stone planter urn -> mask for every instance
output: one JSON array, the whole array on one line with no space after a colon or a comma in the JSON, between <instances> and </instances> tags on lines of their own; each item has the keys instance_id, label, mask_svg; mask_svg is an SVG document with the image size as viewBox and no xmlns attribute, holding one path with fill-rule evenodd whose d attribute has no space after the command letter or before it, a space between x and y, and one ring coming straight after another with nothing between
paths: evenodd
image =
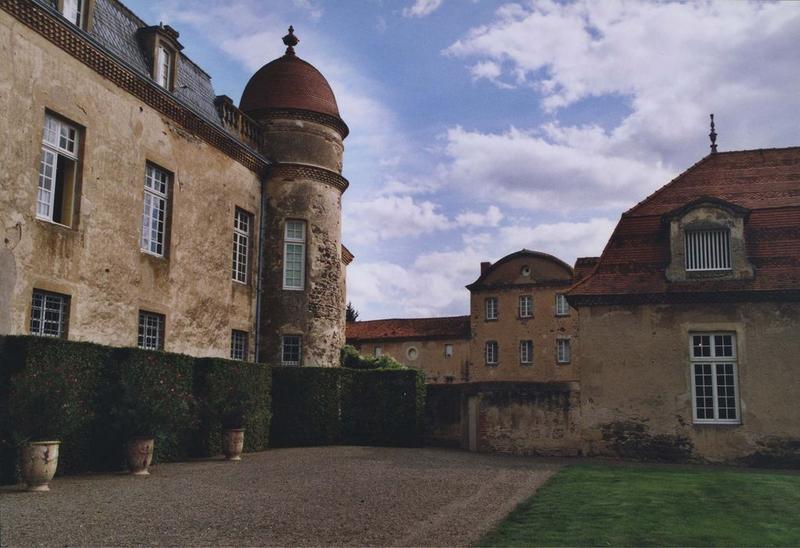
<instances>
[{"instance_id":1,"label":"stone planter urn","mask_svg":"<svg viewBox=\"0 0 800 548\"><path fill-rule=\"evenodd\" d=\"M33 441L28 443L21 448L20 463L21 473L29 491L40 492L49 491L49 483L54 476L57 468L60 441Z\"/></svg>"},{"instance_id":2,"label":"stone planter urn","mask_svg":"<svg viewBox=\"0 0 800 548\"><path fill-rule=\"evenodd\" d=\"M225 429L223 432L222 445L224 454L226 459L236 461L241 460L241 455L243 450L244 438L244 429L238 428L240 429Z\"/></svg>"},{"instance_id":3,"label":"stone planter urn","mask_svg":"<svg viewBox=\"0 0 800 548\"><path fill-rule=\"evenodd\" d=\"M127 463L131 474L137 476L144 476L149 475L149 467L152 461L154 445L154 439L149 437L135 437L128 440L127 453Z\"/></svg>"}]
</instances>

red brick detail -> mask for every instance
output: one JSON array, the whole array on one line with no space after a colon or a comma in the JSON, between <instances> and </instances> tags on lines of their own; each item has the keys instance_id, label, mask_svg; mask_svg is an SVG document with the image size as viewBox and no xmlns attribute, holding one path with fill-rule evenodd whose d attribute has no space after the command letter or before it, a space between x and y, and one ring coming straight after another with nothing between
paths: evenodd
<instances>
[{"instance_id":1,"label":"red brick detail","mask_svg":"<svg viewBox=\"0 0 800 548\"><path fill-rule=\"evenodd\" d=\"M434 339L468 339L470 335L470 327L469 316L459 316L455 317L398 319L389 319L354 322L347 323L347 342L374 340L396 340L411 339L415 340Z\"/></svg>"}]
</instances>

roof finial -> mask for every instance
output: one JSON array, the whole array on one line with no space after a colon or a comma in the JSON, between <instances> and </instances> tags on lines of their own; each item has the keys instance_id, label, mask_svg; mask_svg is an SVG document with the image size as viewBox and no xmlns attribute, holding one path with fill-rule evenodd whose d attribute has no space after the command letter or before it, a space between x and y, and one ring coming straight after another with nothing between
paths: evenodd
<instances>
[{"instance_id":1,"label":"roof finial","mask_svg":"<svg viewBox=\"0 0 800 548\"><path fill-rule=\"evenodd\" d=\"M717 133L715 132L714 115L713 112L710 116L710 126L711 132L710 130L709 136L711 143L710 147L711 149L711 153L713 154L717 153L717 147L716 143Z\"/></svg>"},{"instance_id":2,"label":"roof finial","mask_svg":"<svg viewBox=\"0 0 800 548\"><path fill-rule=\"evenodd\" d=\"M292 25L288 29L288 34L282 38L284 44L287 46L286 55L295 55L294 48L299 42L299 38L294 35L294 29Z\"/></svg>"}]
</instances>

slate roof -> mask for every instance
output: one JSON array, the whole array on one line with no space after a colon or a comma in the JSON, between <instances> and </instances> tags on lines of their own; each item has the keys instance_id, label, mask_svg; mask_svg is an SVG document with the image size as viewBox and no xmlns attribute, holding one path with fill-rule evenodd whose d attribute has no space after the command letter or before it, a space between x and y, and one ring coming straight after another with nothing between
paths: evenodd
<instances>
[{"instance_id":1,"label":"slate roof","mask_svg":"<svg viewBox=\"0 0 800 548\"><path fill-rule=\"evenodd\" d=\"M468 339L470 335L470 316L456 316L452 317L402 319L386 319L367 321L348 322L346 328L346 338L348 342L388 340L455 339Z\"/></svg>"},{"instance_id":2,"label":"slate roof","mask_svg":"<svg viewBox=\"0 0 800 548\"><path fill-rule=\"evenodd\" d=\"M800 147L723 152L707 156L666 185L623 214L593 273L573 287L568 293L569 300L579 304L588 298L602 296L659 296L670 295L689 300L695 294L714 295L722 298L745 294L766 296L778 292L800 292ZM750 210L745 226L746 254L755 269L755 278L748 280L696 280L681 282L669 282L664 275L670 259L668 225L661 220L667 214L691 202L706 197L719 199Z\"/></svg>"}]
</instances>

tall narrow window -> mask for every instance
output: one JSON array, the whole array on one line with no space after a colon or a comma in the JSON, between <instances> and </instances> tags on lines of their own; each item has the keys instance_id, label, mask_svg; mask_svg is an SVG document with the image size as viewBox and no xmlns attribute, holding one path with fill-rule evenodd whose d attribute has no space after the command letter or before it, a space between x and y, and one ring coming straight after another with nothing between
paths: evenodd
<instances>
[{"instance_id":1,"label":"tall narrow window","mask_svg":"<svg viewBox=\"0 0 800 548\"><path fill-rule=\"evenodd\" d=\"M566 364L570 363L571 359L571 348L570 339L564 338L560 338L556 340L556 347L557 363L562 364Z\"/></svg>"},{"instance_id":2,"label":"tall narrow window","mask_svg":"<svg viewBox=\"0 0 800 548\"><path fill-rule=\"evenodd\" d=\"M374 349L374 357L381 357L383 354L382 347L378 346L375 346Z\"/></svg>"},{"instance_id":3,"label":"tall narrow window","mask_svg":"<svg viewBox=\"0 0 800 548\"><path fill-rule=\"evenodd\" d=\"M69 226L73 224L74 205L77 200L76 194L78 169L80 132L78 128L46 112L45 119L39 175L37 202L37 218Z\"/></svg>"},{"instance_id":4,"label":"tall narrow window","mask_svg":"<svg viewBox=\"0 0 800 548\"><path fill-rule=\"evenodd\" d=\"M533 316L533 300L531 295L524 295L519 297L519 318L528 318Z\"/></svg>"},{"instance_id":5,"label":"tall narrow window","mask_svg":"<svg viewBox=\"0 0 800 548\"><path fill-rule=\"evenodd\" d=\"M163 350L164 346L164 338L165 316L161 314L154 313L146 311L139 311L138 341L138 348L154 350Z\"/></svg>"},{"instance_id":6,"label":"tall narrow window","mask_svg":"<svg viewBox=\"0 0 800 548\"><path fill-rule=\"evenodd\" d=\"M444 357L447 358L451 358L453 355L454 349L453 344L446 343L444 346Z\"/></svg>"},{"instance_id":7,"label":"tall narrow window","mask_svg":"<svg viewBox=\"0 0 800 548\"><path fill-rule=\"evenodd\" d=\"M284 335L282 338L281 360L283 365L299 365L301 361L301 336L295 335Z\"/></svg>"},{"instance_id":8,"label":"tall narrow window","mask_svg":"<svg viewBox=\"0 0 800 548\"><path fill-rule=\"evenodd\" d=\"M569 315L569 305L566 298L565 294L556 294L555 299L556 299L555 308L555 316L565 316Z\"/></svg>"},{"instance_id":9,"label":"tall narrow window","mask_svg":"<svg viewBox=\"0 0 800 548\"><path fill-rule=\"evenodd\" d=\"M251 221L252 216L243 210L237 208L235 212L234 224L233 247L232 270L232 279L243 284L248 282L249 245Z\"/></svg>"},{"instance_id":10,"label":"tall narrow window","mask_svg":"<svg viewBox=\"0 0 800 548\"><path fill-rule=\"evenodd\" d=\"M151 164L147 164L144 189L144 206L142 219L141 240L141 249L156 256L164 256L167 224L167 211L169 191L171 184L171 174L165 170Z\"/></svg>"},{"instance_id":11,"label":"tall narrow window","mask_svg":"<svg viewBox=\"0 0 800 548\"><path fill-rule=\"evenodd\" d=\"M497 341L487 341L485 344L485 361L486 365L497 365L498 361L498 357L499 347Z\"/></svg>"},{"instance_id":12,"label":"tall narrow window","mask_svg":"<svg viewBox=\"0 0 800 548\"><path fill-rule=\"evenodd\" d=\"M735 335L731 333L698 333L690 335L690 350L693 386L694 423L740 423L739 402L736 363L737 359Z\"/></svg>"},{"instance_id":13,"label":"tall narrow window","mask_svg":"<svg viewBox=\"0 0 800 548\"><path fill-rule=\"evenodd\" d=\"M159 85L167 90L171 90L171 78L174 56L172 51L160 43L157 47L156 72L156 80Z\"/></svg>"},{"instance_id":14,"label":"tall narrow window","mask_svg":"<svg viewBox=\"0 0 800 548\"><path fill-rule=\"evenodd\" d=\"M67 338L67 332L70 296L33 289L32 298L30 328L30 333L35 335Z\"/></svg>"},{"instance_id":15,"label":"tall narrow window","mask_svg":"<svg viewBox=\"0 0 800 548\"><path fill-rule=\"evenodd\" d=\"M688 231L685 234L685 247L686 271L702 271L731 270L729 231L725 229L721 230Z\"/></svg>"},{"instance_id":16,"label":"tall narrow window","mask_svg":"<svg viewBox=\"0 0 800 548\"><path fill-rule=\"evenodd\" d=\"M498 301L496 297L490 297L485 300L485 320L494 320L498 319Z\"/></svg>"},{"instance_id":17,"label":"tall narrow window","mask_svg":"<svg viewBox=\"0 0 800 548\"><path fill-rule=\"evenodd\" d=\"M248 353L248 334L246 331L236 330L232 330L231 335L231 359L236 360L246 360Z\"/></svg>"},{"instance_id":18,"label":"tall narrow window","mask_svg":"<svg viewBox=\"0 0 800 548\"><path fill-rule=\"evenodd\" d=\"M62 12L65 18L80 28L84 28L83 24L86 0L63 0L63 5Z\"/></svg>"},{"instance_id":19,"label":"tall narrow window","mask_svg":"<svg viewBox=\"0 0 800 548\"><path fill-rule=\"evenodd\" d=\"M533 340L521 340L520 343L520 364L525 365L529 365L533 363Z\"/></svg>"},{"instance_id":20,"label":"tall narrow window","mask_svg":"<svg viewBox=\"0 0 800 548\"><path fill-rule=\"evenodd\" d=\"M305 254L306 238L306 225L304 221L296 220L287 220L285 226L284 257L284 278L283 289L302 290L304 286Z\"/></svg>"}]
</instances>

